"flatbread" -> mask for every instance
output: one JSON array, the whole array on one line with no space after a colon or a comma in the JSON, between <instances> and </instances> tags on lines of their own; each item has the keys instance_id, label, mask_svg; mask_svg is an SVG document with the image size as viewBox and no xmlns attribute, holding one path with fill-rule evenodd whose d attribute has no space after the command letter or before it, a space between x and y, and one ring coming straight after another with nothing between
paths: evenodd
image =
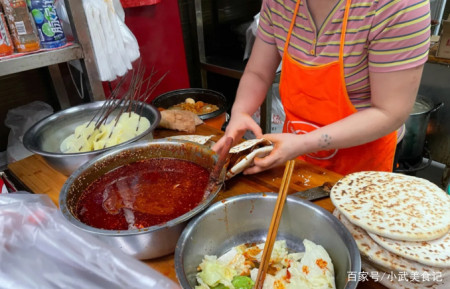
<instances>
[{"instance_id":1,"label":"flatbread","mask_svg":"<svg viewBox=\"0 0 450 289\"><path fill-rule=\"evenodd\" d=\"M439 238L447 234L450 230L450 197L444 191L434 184L424 179L395 173L368 171L350 174L338 181L333 187L330 194L333 205L353 223L372 233L385 237L397 240L414 241L426 241Z\"/></svg>"},{"instance_id":2,"label":"flatbread","mask_svg":"<svg viewBox=\"0 0 450 289\"><path fill-rule=\"evenodd\" d=\"M265 139L252 139L243 142L231 148L229 152L229 166L226 176L226 180L231 178L240 173L253 164L253 160L257 157L263 157L269 154L273 150L273 146L271 142Z\"/></svg>"},{"instance_id":3,"label":"flatbread","mask_svg":"<svg viewBox=\"0 0 450 289\"><path fill-rule=\"evenodd\" d=\"M256 149L249 154L244 157L231 168L227 171L226 178L227 180L240 173L252 165L253 161L256 157L260 157L261 158L268 155L273 150L273 146L267 146Z\"/></svg>"},{"instance_id":4,"label":"flatbread","mask_svg":"<svg viewBox=\"0 0 450 289\"><path fill-rule=\"evenodd\" d=\"M371 238L367 232L353 224L336 209L335 209L333 213L338 219L349 231L355 240L362 257L367 259L374 263L377 267L387 272L393 271L397 273L401 272L405 272L410 275L416 272L421 276L425 274L431 274L434 272L441 272L442 277L450 277L450 269L439 268L428 266L412 261L397 255L383 248Z\"/></svg>"},{"instance_id":5,"label":"flatbread","mask_svg":"<svg viewBox=\"0 0 450 289\"><path fill-rule=\"evenodd\" d=\"M370 237L383 248L393 253L414 261L431 266L447 268L450 268L450 233L436 240L416 242L394 240L375 235L376 234L369 233Z\"/></svg>"},{"instance_id":6,"label":"flatbread","mask_svg":"<svg viewBox=\"0 0 450 289\"><path fill-rule=\"evenodd\" d=\"M177 135L179 136L174 136L168 137L165 139L172 140L184 140L194 142L199 144L204 145L209 141L211 140L211 139L214 135L207 136L199 135Z\"/></svg>"},{"instance_id":7,"label":"flatbread","mask_svg":"<svg viewBox=\"0 0 450 289\"><path fill-rule=\"evenodd\" d=\"M426 280L426 277L429 277L429 281L414 283L410 281L402 280L402 277L389 275L390 272L386 272L380 271L366 261L362 260L362 268L374 281L379 283L388 288L393 289L448 289L448 283L450 282L450 278L440 278L437 276L417 276L418 280Z\"/></svg>"},{"instance_id":8,"label":"flatbread","mask_svg":"<svg viewBox=\"0 0 450 289\"><path fill-rule=\"evenodd\" d=\"M241 152L242 151L246 150L260 144L270 145L271 144L268 140L262 139L252 139L239 143L238 145L234 146L230 149L230 153L232 154Z\"/></svg>"}]
</instances>

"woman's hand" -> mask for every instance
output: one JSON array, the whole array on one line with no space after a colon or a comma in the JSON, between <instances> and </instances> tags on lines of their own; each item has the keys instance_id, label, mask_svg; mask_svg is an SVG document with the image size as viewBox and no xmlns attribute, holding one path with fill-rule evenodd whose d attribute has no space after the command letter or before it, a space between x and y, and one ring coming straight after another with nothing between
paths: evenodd
<instances>
[{"instance_id":1,"label":"woman's hand","mask_svg":"<svg viewBox=\"0 0 450 289\"><path fill-rule=\"evenodd\" d=\"M274 148L271 153L267 156L263 158L255 158L253 166L245 170L243 174L253 174L279 166L284 165L286 161L294 159L299 156L309 152L301 148L307 148L303 145L306 135L297 135L289 133L280 133L278 134L266 134L261 137L272 142L274 146Z\"/></svg>"},{"instance_id":2,"label":"woman's hand","mask_svg":"<svg viewBox=\"0 0 450 289\"><path fill-rule=\"evenodd\" d=\"M211 148L218 153L221 151L223 146L224 146L224 142L227 137L231 137L233 140L233 145L236 145L243 136L248 129L253 132L258 139L262 136L262 131L258 124L255 122L251 116L245 113L236 113L238 114L233 114L225 131L224 136Z\"/></svg>"},{"instance_id":3,"label":"woman's hand","mask_svg":"<svg viewBox=\"0 0 450 289\"><path fill-rule=\"evenodd\" d=\"M231 118L229 123L225 132L225 137L232 137L234 140L234 144L238 143L247 130L252 131L258 139L262 136L262 131L258 124L253 120L251 116L262 104L266 96L267 91L272 84L274 79L276 70L281 60L280 54L278 53L277 46L266 43L257 37L253 46L251 55L240 81L231 113ZM222 148L224 143L224 137L213 146L213 150L219 153Z\"/></svg>"}]
</instances>

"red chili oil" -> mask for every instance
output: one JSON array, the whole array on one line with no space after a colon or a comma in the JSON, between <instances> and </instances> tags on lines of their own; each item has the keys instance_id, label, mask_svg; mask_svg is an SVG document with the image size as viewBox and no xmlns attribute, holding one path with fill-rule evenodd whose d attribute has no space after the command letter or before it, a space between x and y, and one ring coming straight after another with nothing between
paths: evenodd
<instances>
[{"instance_id":1,"label":"red chili oil","mask_svg":"<svg viewBox=\"0 0 450 289\"><path fill-rule=\"evenodd\" d=\"M164 223L182 215L196 207L203 199L209 179L209 174L208 170L199 165L189 161L171 158L154 158L125 165L107 173L88 186L79 199L76 208L76 216L81 222L96 228L111 230L126 230L132 228L144 228Z\"/></svg>"}]
</instances>

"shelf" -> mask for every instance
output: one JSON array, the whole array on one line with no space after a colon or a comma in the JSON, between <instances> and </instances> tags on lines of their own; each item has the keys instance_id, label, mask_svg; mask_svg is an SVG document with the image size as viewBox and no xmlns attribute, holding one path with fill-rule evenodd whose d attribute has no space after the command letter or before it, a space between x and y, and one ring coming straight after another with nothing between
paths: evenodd
<instances>
[{"instance_id":1,"label":"shelf","mask_svg":"<svg viewBox=\"0 0 450 289\"><path fill-rule=\"evenodd\" d=\"M0 76L4 76L9 74L16 73L28 70L33 69L44 67L69 61L83 58L83 52L81 47L77 44L72 44L72 45L57 49L38 52L17 57L7 58L0 60Z\"/></svg>"},{"instance_id":2,"label":"shelf","mask_svg":"<svg viewBox=\"0 0 450 289\"><path fill-rule=\"evenodd\" d=\"M234 59L222 57L206 57L206 61L201 61L201 65L204 70L237 79L240 79L242 75L245 68L246 62Z\"/></svg>"}]
</instances>

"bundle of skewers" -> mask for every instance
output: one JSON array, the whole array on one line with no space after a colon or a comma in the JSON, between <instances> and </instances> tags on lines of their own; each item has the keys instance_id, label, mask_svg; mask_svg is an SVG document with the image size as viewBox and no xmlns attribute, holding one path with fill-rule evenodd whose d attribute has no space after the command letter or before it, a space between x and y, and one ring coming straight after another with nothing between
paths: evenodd
<instances>
[{"instance_id":1,"label":"bundle of skewers","mask_svg":"<svg viewBox=\"0 0 450 289\"><path fill-rule=\"evenodd\" d=\"M144 77L146 70L143 64L139 63L136 70L133 70L120 79L114 87L110 86L111 90L110 97L103 104L90 120L76 127L74 133L65 138L59 147L62 153L71 153L84 152L102 149L116 145L127 141L147 131L151 125L150 120L143 116L142 112L153 92L165 77L166 73L153 83L153 79L157 72L154 68L146 78Z\"/></svg>"}]
</instances>

